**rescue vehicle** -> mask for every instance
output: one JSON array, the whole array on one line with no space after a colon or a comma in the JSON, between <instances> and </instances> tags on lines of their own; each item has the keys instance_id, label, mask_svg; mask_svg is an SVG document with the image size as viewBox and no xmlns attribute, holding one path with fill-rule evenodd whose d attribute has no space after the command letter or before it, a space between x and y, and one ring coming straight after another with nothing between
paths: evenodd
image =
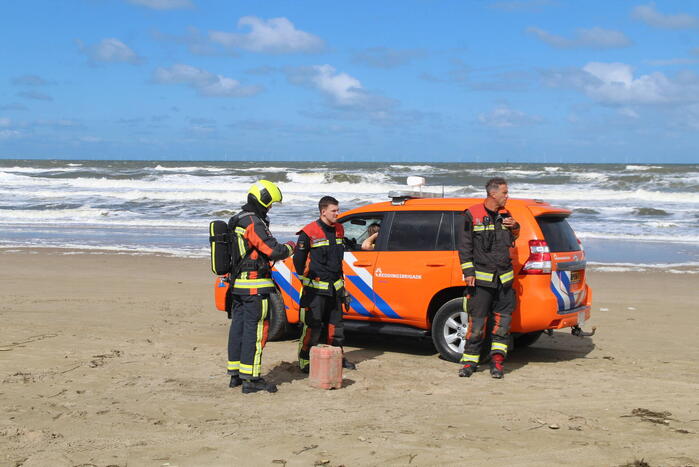
<instances>
[{"instance_id":1,"label":"rescue vehicle","mask_svg":"<svg viewBox=\"0 0 699 467\"><path fill-rule=\"evenodd\" d=\"M448 198L427 193L391 192L391 201L372 204L344 212L339 219L345 230L345 250L343 266L345 285L351 297L351 306L344 312L345 330L384 335L398 335L431 338L441 357L458 362L463 352L468 321L462 305L465 286L457 250L457 229L463 228L463 212L472 205L483 202L482 198ZM575 335L591 335L580 328L590 317L592 293L586 282L584 249L566 219L572 211L553 206L541 200L510 198L505 206L521 226L520 235L511 251L515 276L514 287L517 298L511 329L516 347L529 346L545 331L570 327ZM269 339L282 339L291 326L299 322L299 300L301 283L290 259L274 264L272 274L280 294L271 296ZM369 227L376 224L380 227L374 250L361 250L362 243L370 233Z\"/></svg>"}]
</instances>

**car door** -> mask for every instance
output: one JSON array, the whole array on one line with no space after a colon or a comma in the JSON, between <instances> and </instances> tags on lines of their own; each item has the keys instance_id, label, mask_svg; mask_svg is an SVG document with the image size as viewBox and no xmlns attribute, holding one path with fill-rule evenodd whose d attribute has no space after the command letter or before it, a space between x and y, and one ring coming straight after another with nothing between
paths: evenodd
<instances>
[{"instance_id":1,"label":"car door","mask_svg":"<svg viewBox=\"0 0 699 467\"><path fill-rule=\"evenodd\" d=\"M383 213L372 213L370 214L354 215L346 219L341 219L345 232L345 249L343 267L346 288L352 298L349 312L345 312L345 318L370 320L376 318L373 285L373 273L378 253L377 249L363 249L361 244L370 236L370 232L378 226L379 232L379 241L381 237L381 226L385 217Z\"/></svg>"},{"instance_id":2,"label":"car door","mask_svg":"<svg viewBox=\"0 0 699 467\"><path fill-rule=\"evenodd\" d=\"M381 316L383 321L392 321L424 328L428 328L427 310L430 302L435 293L451 285L455 257L453 228L454 216L453 212L434 211L398 211L393 214L388 235L385 241L385 248L378 252L374 274L375 312Z\"/></svg>"}]
</instances>

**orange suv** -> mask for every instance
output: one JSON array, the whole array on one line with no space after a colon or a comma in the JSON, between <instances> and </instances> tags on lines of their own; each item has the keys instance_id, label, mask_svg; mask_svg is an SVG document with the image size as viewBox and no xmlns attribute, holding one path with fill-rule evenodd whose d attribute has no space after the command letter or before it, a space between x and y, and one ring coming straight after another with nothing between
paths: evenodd
<instances>
[{"instance_id":1,"label":"orange suv","mask_svg":"<svg viewBox=\"0 0 699 467\"><path fill-rule=\"evenodd\" d=\"M460 198L419 198L408 196L395 196L392 201L368 205L348 211L339 218L345 229L345 250L343 267L346 287L352 298L350 309L344 316L346 330L380 334L431 337L439 353L447 360L458 361L463 351L468 322L461 305L465 287L456 245L457 232L464 227L462 214L467 208L484 200ZM590 316L592 294L585 278L585 252L566 219L572 212L534 199L510 199L506 207L521 226L520 236L511 252L515 274L514 286L517 297L517 307L513 315L511 328L516 346L531 345L544 331L569 327L582 335L580 327ZM281 296L272 296L270 339L282 338L288 325L299 322L299 294L301 284L290 258L274 265L272 274ZM362 250L362 243L377 228L379 232L373 250Z\"/></svg>"}]
</instances>

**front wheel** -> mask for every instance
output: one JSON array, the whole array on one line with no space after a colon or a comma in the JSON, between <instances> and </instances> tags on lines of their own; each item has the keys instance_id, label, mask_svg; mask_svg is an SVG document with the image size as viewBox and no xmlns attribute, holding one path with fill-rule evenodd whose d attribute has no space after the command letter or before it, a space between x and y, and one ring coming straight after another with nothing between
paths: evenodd
<instances>
[{"instance_id":1,"label":"front wheel","mask_svg":"<svg viewBox=\"0 0 699 467\"><path fill-rule=\"evenodd\" d=\"M439 308L433 320L431 332L434 345L442 357L446 360L454 362L460 362L463 354L466 341L465 337L468 331L468 315L463 309L463 298L461 297L449 300ZM491 343L490 329L488 329L481 348L481 354L480 361L485 362L489 360L489 356Z\"/></svg>"},{"instance_id":2,"label":"front wheel","mask_svg":"<svg viewBox=\"0 0 699 467\"><path fill-rule=\"evenodd\" d=\"M463 298L455 298L450 300L440 307L433 320L432 327L432 339L435 347L442 357L448 361L459 362L463 354L465 343L465 338L468 328L468 318L467 314L463 309Z\"/></svg>"}]
</instances>

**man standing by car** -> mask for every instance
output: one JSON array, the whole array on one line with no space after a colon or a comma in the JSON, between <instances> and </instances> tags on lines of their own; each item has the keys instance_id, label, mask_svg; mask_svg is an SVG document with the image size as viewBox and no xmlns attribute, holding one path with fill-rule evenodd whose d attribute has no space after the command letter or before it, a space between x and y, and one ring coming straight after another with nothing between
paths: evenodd
<instances>
[{"instance_id":1,"label":"man standing by car","mask_svg":"<svg viewBox=\"0 0 699 467\"><path fill-rule=\"evenodd\" d=\"M490 373L493 378L503 378L504 372L503 363L507 354L511 319L515 306L515 293L512 287L514 275L509 251L519 234L519 224L513 219L505 208L508 197L508 185L504 178L497 177L489 180L485 186L487 197L483 203L471 207L464 212L465 222L464 228L460 230L458 250L466 286L463 308L468 314L468 330L465 337L466 343L461 361L464 365L459 372L460 377L469 377L476 371L483 342L486 336L488 321L492 320L492 335Z\"/></svg>"},{"instance_id":2,"label":"man standing by car","mask_svg":"<svg viewBox=\"0 0 699 467\"><path fill-rule=\"evenodd\" d=\"M337 222L339 211L339 202L331 196L323 196L318 203L320 218L305 226L298 234L297 248L293 258L294 266L303 286L300 302L300 320L304 323L299 345L299 368L305 372L309 371L310 348L320 342L322 333L326 336L325 341L330 345L342 347L344 340L344 332L342 318L342 304L346 301L347 293L344 287L342 264L344 253L344 230L342 224ZM343 357L343 368L356 369L355 365Z\"/></svg>"},{"instance_id":3,"label":"man standing by car","mask_svg":"<svg viewBox=\"0 0 699 467\"><path fill-rule=\"evenodd\" d=\"M252 185L248 193L247 200L241 211L229 220L229 231L234 234L233 241L235 264L230 280L232 287L232 318L228 343L228 373L231 377L229 386L233 388L242 385L242 393L265 391L272 393L277 391L276 385L267 382L260 377L262 352L267 339L269 299L270 294L277 291L271 277L270 261L285 259L293 253L294 245L292 241L280 245L270 232L267 214L273 203L282 201L282 193L274 183L266 180L261 180Z\"/></svg>"}]
</instances>

